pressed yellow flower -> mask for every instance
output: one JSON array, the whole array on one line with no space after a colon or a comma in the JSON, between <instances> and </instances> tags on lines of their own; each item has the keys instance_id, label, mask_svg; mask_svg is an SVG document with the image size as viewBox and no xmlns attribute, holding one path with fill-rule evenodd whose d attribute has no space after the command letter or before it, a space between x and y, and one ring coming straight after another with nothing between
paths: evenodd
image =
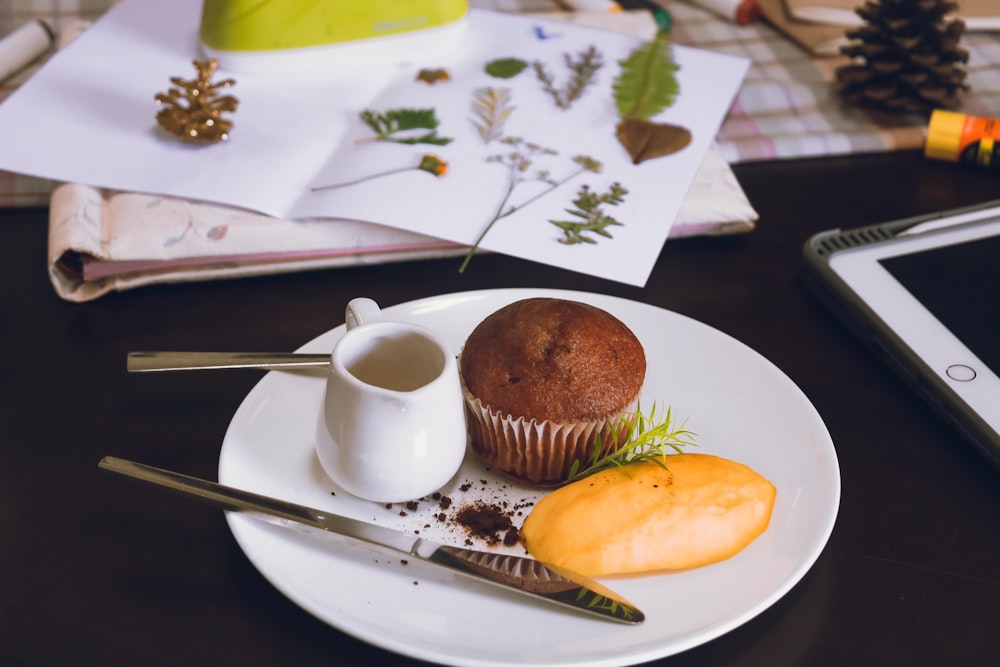
<instances>
[{"instance_id":1,"label":"pressed yellow flower","mask_svg":"<svg viewBox=\"0 0 1000 667\"><path fill-rule=\"evenodd\" d=\"M448 171L449 166L447 162L431 152L423 155L417 169L425 171L439 177L443 177Z\"/></svg>"},{"instance_id":2,"label":"pressed yellow flower","mask_svg":"<svg viewBox=\"0 0 1000 667\"><path fill-rule=\"evenodd\" d=\"M431 85L440 82L447 82L451 79L449 71L443 68L431 69L420 69L416 78L419 82Z\"/></svg>"}]
</instances>

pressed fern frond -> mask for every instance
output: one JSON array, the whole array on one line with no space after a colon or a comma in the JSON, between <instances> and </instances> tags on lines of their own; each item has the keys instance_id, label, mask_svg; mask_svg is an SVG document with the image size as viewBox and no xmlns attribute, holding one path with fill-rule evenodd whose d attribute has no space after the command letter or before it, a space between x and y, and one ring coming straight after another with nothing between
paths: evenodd
<instances>
[{"instance_id":1,"label":"pressed fern frond","mask_svg":"<svg viewBox=\"0 0 1000 667\"><path fill-rule=\"evenodd\" d=\"M475 117L472 121L484 143L488 144L492 141L502 136L505 123L514 109L510 102L511 98L510 89L486 87L475 90L472 108Z\"/></svg>"},{"instance_id":2,"label":"pressed fern frond","mask_svg":"<svg viewBox=\"0 0 1000 667\"><path fill-rule=\"evenodd\" d=\"M567 53L563 54L564 64L571 74L570 78L562 88L557 88L554 78L541 61L535 61L533 65L537 78L542 84L544 91L551 96L556 106L565 111L578 99L582 96L586 88L594 82L597 71L604 65L601 53L593 45L575 57Z\"/></svg>"},{"instance_id":3,"label":"pressed fern frond","mask_svg":"<svg viewBox=\"0 0 1000 667\"><path fill-rule=\"evenodd\" d=\"M674 59L668 35L665 31L659 31L655 37L636 48L626 59L619 62L621 69L613 85L614 99L621 120L647 120L671 106L679 93L679 84L675 75L679 68Z\"/></svg>"},{"instance_id":4,"label":"pressed fern frond","mask_svg":"<svg viewBox=\"0 0 1000 667\"><path fill-rule=\"evenodd\" d=\"M588 234L594 234L607 238L612 238L612 234L606 230L610 226L622 226L622 223L600 210L603 205L619 205L628 191L618 183L613 183L608 193L600 194L594 192L586 185L582 186L573 202L575 208L566 210L566 212L576 217L576 220L548 220L563 231L563 237L559 239L560 243L571 245L582 243L594 244L598 241Z\"/></svg>"},{"instance_id":5,"label":"pressed fern frond","mask_svg":"<svg viewBox=\"0 0 1000 667\"><path fill-rule=\"evenodd\" d=\"M382 113L369 110L365 110L360 113L360 119L377 134L372 140L393 142L404 144L413 144L424 143L436 145L445 145L451 142L451 138L437 136L436 129L439 124L434 108L421 109L401 108L388 110ZM426 129L431 131L422 135L401 137L393 136L400 132L415 130Z\"/></svg>"}]
</instances>

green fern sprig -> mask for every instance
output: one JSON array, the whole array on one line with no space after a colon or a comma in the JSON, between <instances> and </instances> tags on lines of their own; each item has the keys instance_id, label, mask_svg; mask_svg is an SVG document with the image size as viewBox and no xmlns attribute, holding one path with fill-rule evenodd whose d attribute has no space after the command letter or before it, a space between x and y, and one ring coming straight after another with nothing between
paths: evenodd
<instances>
[{"instance_id":1,"label":"green fern sprig","mask_svg":"<svg viewBox=\"0 0 1000 667\"><path fill-rule=\"evenodd\" d=\"M515 108L511 104L511 91L507 88L497 88L488 87L475 90L472 111L476 118L471 121L486 145L501 137L507 120Z\"/></svg>"},{"instance_id":2,"label":"green fern sprig","mask_svg":"<svg viewBox=\"0 0 1000 667\"><path fill-rule=\"evenodd\" d=\"M537 79L542 83L543 90L551 96L556 106L560 109L566 110L575 102L594 81L597 71L604 65L602 55L593 45L586 50L579 54L576 59L568 53L563 54L564 63L571 73L569 81L561 88L557 87L554 78L541 61L534 61L533 66Z\"/></svg>"},{"instance_id":3,"label":"green fern sprig","mask_svg":"<svg viewBox=\"0 0 1000 667\"><path fill-rule=\"evenodd\" d=\"M438 136L436 131L439 125L435 109L431 108L421 109L402 108L388 110L383 113L370 110L365 110L360 113L360 119L375 132L375 136L367 141L384 141L410 145L423 143L435 145L446 145L451 142L451 138ZM393 136L397 133L423 129L431 131L420 135L403 137Z\"/></svg>"},{"instance_id":4,"label":"green fern sprig","mask_svg":"<svg viewBox=\"0 0 1000 667\"><path fill-rule=\"evenodd\" d=\"M624 196L629 192L617 182L612 184L610 190L603 194L598 194L590 190L589 186L583 185L578 192L577 198L573 200L574 208L565 210L580 220L549 220L550 223L560 228L564 235L559 242L568 245L587 243L593 244L598 241L587 234L592 233L607 238L612 238L612 234L606 230L610 226L620 226L624 224L600 210L603 205L617 205L624 201Z\"/></svg>"},{"instance_id":5,"label":"green fern sprig","mask_svg":"<svg viewBox=\"0 0 1000 667\"><path fill-rule=\"evenodd\" d=\"M599 435L588 460L575 460L571 465L567 482L573 482L605 469L623 466L642 461L651 461L666 468L663 458L673 453L681 453L684 446L697 446L694 433L685 428L686 421L675 427L672 410L668 407L662 420L657 421L657 409L655 403L648 415L643 414L641 406L637 406L635 411L624 414L612 432L619 434L615 441L621 444L606 453Z\"/></svg>"}]
</instances>

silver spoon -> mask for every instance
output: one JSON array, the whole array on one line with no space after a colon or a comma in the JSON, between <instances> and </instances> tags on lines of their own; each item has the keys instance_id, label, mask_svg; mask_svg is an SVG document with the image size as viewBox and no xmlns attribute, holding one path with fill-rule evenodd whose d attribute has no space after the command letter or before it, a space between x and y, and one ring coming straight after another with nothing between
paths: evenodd
<instances>
[{"instance_id":1,"label":"silver spoon","mask_svg":"<svg viewBox=\"0 0 1000 667\"><path fill-rule=\"evenodd\" d=\"M265 352L201 352L179 351L135 351L127 354L127 372L149 372L191 370L238 369L291 370L305 368L316 368L328 366L330 362L330 354L285 353Z\"/></svg>"}]
</instances>

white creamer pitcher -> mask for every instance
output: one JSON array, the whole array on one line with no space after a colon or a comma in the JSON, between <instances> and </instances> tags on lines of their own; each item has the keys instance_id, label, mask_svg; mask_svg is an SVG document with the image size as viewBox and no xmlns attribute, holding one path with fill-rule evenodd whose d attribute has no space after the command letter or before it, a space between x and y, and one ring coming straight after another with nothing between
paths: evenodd
<instances>
[{"instance_id":1,"label":"white creamer pitcher","mask_svg":"<svg viewBox=\"0 0 1000 667\"><path fill-rule=\"evenodd\" d=\"M453 351L432 331L419 325L383 319L377 304L369 298L353 299L346 308L346 333L335 343L317 430L316 452L323 469L344 491L365 499L380 502L399 502L417 499L436 491L453 477L463 462L468 438L457 364Z\"/></svg>"}]
</instances>

